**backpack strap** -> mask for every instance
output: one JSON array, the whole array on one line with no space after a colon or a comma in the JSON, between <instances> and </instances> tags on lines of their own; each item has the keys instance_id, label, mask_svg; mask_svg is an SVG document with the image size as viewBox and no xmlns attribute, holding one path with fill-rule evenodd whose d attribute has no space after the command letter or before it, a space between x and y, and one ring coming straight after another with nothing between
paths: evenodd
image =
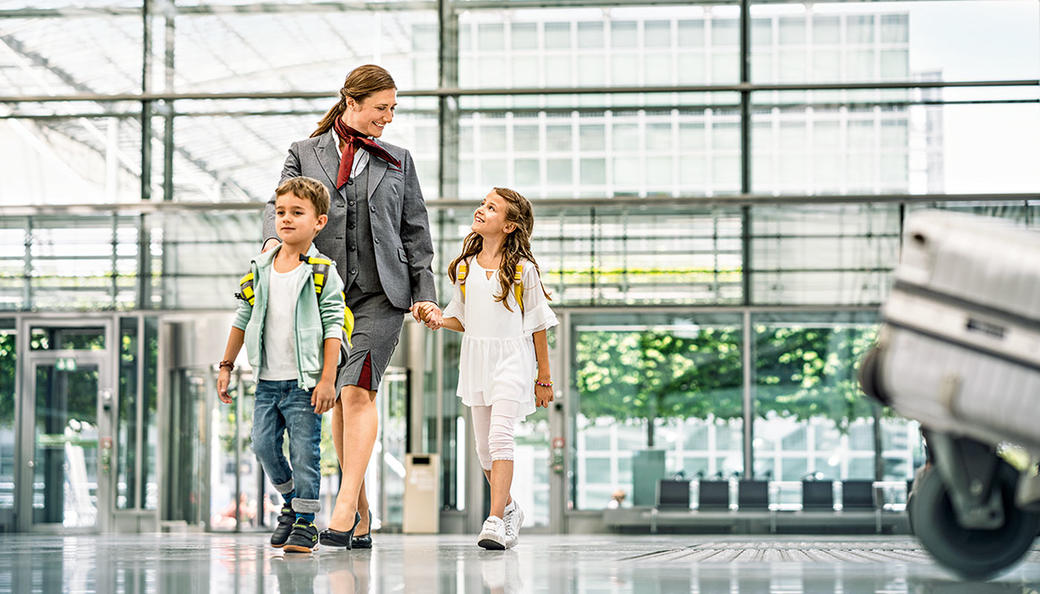
<instances>
[{"instance_id":1,"label":"backpack strap","mask_svg":"<svg viewBox=\"0 0 1040 594\"><path fill-rule=\"evenodd\" d=\"M254 276L253 272L250 272L239 281L240 291L235 293L235 297L247 302L251 306L253 306L255 301L254 282Z\"/></svg>"},{"instance_id":2,"label":"backpack strap","mask_svg":"<svg viewBox=\"0 0 1040 594\"><path fill-rule=\"evenodd\" d=\"M316 295L320 297L323 291L332 263L332 261L326 258L312 257L301 255L300 260L312 266L312 275L314 283Z\"/></svg>"},{"instance_id":3,"label":"backpack strap","mask_svg":"<svg viewBox=\"0 0 1040 594\"><path fill-rule=\"evenodd\" d=\"M523 297L524 289L522 277L523 269L523 263L518 262L515 270L513 282L514 295L522 314L524 310Z\"/></svg>"},{"instance_id":4,"label":"backpack strap","mask_svg":"<svg viewBox=\"0 0 1040 594\"><path fill-rule=\"evenodd\" d=\"M459 265L458 270L458 278L462 295L464 302L466 292L465 283L468 272L468 267L467 263L464 259Z\"/></svg>"},{"instance_id":5,"label":"backpack strap","mask_svg":"<svg viewBox=\"0 0 1040 594\"><path fill-rule=\"evenodd\" d=\"M312 276L315 288L316 298L320 299L333 263L330 259L319 257L310 257L301 255L300 260L312 266ZM345 293L341 291L341 296L344 301L344 321L342 327L345 341L349 347L352 347L351 337L355 324L354 316L350 308L345 305Z\"/></svg>"}]
</instances>

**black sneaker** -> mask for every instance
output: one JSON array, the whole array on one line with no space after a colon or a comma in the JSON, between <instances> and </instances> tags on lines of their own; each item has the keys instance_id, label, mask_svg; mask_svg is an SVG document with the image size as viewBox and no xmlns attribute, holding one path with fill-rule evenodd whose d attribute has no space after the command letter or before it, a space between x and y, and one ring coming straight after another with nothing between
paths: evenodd
<instances>
[{"instance_id":1,"label":"black sneaker","mask_svg":"<svg viewBox=\"0 0 1040 594\"><path fill-rule=\"evenodd\" d=\"M271 536L270 541L272 547L277 548L282 548L285 544L289 536L296 517L295 512L286 504L281 510L280 514L277 519L277 524Z\"/></svg>"},{"instance_id":2,"label":"black sneaker","mask_svg":"<svg viewBox=\"0 0 1040 594\"><path fill-rule=\"evenodd\" d=\"M283 548L286 552L310 553L318 542L318 532L316 527L313 522L300 518L294 522L291 532Z\"/></svg>"}]
</instances>

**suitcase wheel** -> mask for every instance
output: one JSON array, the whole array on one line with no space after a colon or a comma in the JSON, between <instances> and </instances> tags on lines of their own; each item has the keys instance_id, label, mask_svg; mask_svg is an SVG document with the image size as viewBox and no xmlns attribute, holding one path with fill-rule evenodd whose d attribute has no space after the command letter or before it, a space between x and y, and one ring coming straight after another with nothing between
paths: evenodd
<instances>
[{"instance_id":1,"label":"suitcase wheel","mask_svg":"<svg viewBox=\"0 0 1040 594\"><path fill-rule=\"evenodd\" d=\"M993 487L1000 490L1004 509L1004 524L998 529L967 529L960 526L946 486L934 467L928 466L915 481L913 496L908 504L908 513L912 514L912 529L923 545L939 563L966 579L986 579L1015 563L1030 549L1040 526L1040 514L1025 511L1015 506L1015 492L1019 474L1009 463L999 460Z\"/></svg>"},{"instance_id":2,"label":"suitcase wheel","mask_svg":"<svg viewBox=\"0 0 1040 594\"><path fill-rule=\"evenodd\" d=\"M925 473L933 472L931 465L928 463L918 469L911 483L911 487L907 495L905 511L907 515L909 531L911 535L915 534L914 527L914 501L923 477Z\"/></svg>"}]
</instances>

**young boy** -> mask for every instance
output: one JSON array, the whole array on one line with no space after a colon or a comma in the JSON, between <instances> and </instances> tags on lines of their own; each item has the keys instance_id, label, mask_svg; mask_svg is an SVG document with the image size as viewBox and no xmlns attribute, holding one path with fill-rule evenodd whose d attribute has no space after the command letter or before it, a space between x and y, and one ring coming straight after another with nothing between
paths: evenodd
<instances>
[{"instance_id":1,"label":"young boy","mask_svg":"<svg viewBox=\"0 0 1040 594\"><path fill-rule=\"evenodd\" d=\"M247 349L249 363L258 374L252 432L253 447L264 469L285 501L270 541L273 547L309 554L319 539L313 516L319 509L321 415L335 403L335 380L345 312L341 280L334 267L311 243L327 222L330 196L321 182L304 176L287 179L276 190L275 222L280 245L253 258L250 275L244 278L238 307L218 375L217 390L222 403L233 402L227 390L233 363L244 343ZM283 432L288 429L291 467L283 455ZM319 293L315 279L324 284Z\"/></svg>"}]
</instances>

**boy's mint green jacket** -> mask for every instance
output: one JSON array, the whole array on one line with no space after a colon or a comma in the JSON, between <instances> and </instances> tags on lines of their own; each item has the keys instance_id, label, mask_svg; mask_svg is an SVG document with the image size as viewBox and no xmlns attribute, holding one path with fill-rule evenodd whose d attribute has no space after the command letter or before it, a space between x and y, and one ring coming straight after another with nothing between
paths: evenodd
<instances>
[{"instance_id":1,"label":"boy's mint green jacket","mask_svg":"<svg viewBox=\"0 0 1040 594\"><path fill-rule=\"evenodd\" d=\"M328 338L343 338L344 308L343 283L334 266L330 267L320 299L316 295L311 265L301 261L294 271L299 293L297 298L294 322L298 380L301 389L312 389L320 380L323 366L324 340ZM288 340L289 337L264 337L264 324L267 310L269 281L274 259L280 249L280 245L253 258L250 265L254 280L253 289L255 297L253 306L246 301L240 299L233 326L245 331L244 341L250 365L257 371L262 367L263 340ZM312 243L307 253L308 257L323 257Z\"/></svg>"}]
</instances>

